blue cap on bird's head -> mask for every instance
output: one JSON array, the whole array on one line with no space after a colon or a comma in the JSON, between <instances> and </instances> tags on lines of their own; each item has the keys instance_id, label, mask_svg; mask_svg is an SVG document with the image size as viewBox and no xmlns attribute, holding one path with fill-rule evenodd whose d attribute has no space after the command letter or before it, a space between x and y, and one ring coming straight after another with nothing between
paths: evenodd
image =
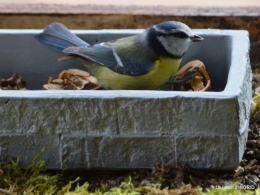
<instances>
[{"instance_id":1,"label":"blue cap on bird's head","mask_svg":"<svg viewBox=\"0 0 260 195\"><path fill-rule=\"evenodd\" d=\"M148 44L150 48L156 55L161 56L178 58L182 58L189 46L192 42L199 41L203 40L203 38L197 35L194 35L190 28L185 24L180 22L171 21L167 21L167 22L160 23L150 27L143 34L143 41L145 38L145 40Z\"/></svg>"},{"instance_id":2,"label":"blue cap on bird's head","mask_svg":"<svg viewBox=\"0 0 260 195\"><path fill-rule=\"evenodd\" d=\"M184 24L183 23L171 21L166 21L168 22L164 22L154 25L155 26L159 29L167 31L170 31L174 29L179 29L183 26L180 24Z\"/></svg>"}]
</instances>

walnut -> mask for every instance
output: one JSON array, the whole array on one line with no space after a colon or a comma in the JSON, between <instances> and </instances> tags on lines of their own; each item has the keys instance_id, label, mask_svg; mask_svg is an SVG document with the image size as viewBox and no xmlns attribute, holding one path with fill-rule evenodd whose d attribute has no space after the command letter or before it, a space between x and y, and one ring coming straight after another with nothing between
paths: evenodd
<instances>
[{"instance_id":1,"label":"walnut","mask_svg":"<svg viewBox=\"0 0 260 195\"><path fill-rule=\"evenodd\" d=\"M100 86L96 83L98 83L96 78L91 75L89 74L91 73L82 70L76 69L69 69L63 71L59 74L58 78L49 77L48 82L48 84L43 85L43 89L48 90L83 90L96 89L100 89Z\"/></svg>"},{"instance_id":2,"label":"walnut","mask_svg":"<svg viewBox=\"0 0 260 195\"><path fill-rule=\"evenodd\" d=\"M5 79L0 79L0 90L24 90L28 89L26 87L26 82L22 80L22 77L16 73L14 73L11 78Z\"/></svg>"}]
</instances>

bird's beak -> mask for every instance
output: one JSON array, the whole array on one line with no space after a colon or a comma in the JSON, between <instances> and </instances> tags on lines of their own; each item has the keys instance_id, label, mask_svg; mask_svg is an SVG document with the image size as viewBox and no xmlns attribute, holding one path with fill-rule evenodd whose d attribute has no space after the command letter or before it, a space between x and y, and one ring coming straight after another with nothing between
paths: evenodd
<instances>
[{"instance_id":1,"label":"bird's beak","mask_svg":"<svg viewBox=\"0 0 260 195\"><path fill-rule=\"evenodd\" d=\"M196 42L204 40L201 36L195 35L192 37L191 38L192 42Z\"/></svg>"}]
</instances>

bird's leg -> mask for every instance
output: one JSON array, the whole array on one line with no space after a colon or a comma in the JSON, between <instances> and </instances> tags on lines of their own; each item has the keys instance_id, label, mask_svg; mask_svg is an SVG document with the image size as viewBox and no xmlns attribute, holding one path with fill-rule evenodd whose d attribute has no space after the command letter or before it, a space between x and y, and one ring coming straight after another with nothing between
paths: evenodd
<instances>
[{"instance_id":1,"label":"bird's leg","mask_svg":"<svg viewBox=\"0 0 260 195\"><path fill-rule=\"evenodd\" d=\"M180 90L181 86L182 86L186 83L193 81L193 80L195 76L198 71L195 69L191 69L193 70L188 70L185 74L181 79L171 80L170 80L165 84L168 85L174 85L174 90L178 90L176 91Z\"/></svg>"},{"instance_id":2,"label":"bird's leg","mask_svg":"<svg viewBox=\"0 0 260 195\"><path fill-rule=\"evenodd\" d=\"M91 90L103 90L104 88L100 86L96 86L98 87L95 87Z\"/></svg>"}]
</instances>

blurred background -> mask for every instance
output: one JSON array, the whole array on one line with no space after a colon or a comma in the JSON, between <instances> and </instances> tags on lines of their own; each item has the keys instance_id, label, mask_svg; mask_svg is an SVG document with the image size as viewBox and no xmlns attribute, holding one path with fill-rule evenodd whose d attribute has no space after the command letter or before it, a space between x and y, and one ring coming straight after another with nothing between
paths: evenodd
<instances>
[{"instance_id":1,"label":"blurred background","mask_svg":"<svg viewBox=\"0 0 260 195\"><path fill-rule=\"evenodd\" d=\"M183 0L179 1L175 0L159 0L161 1L155 0L144 1L136 0L127 1L117 0L97 0L93 1L89 0L72 0L74 1L68 0L0 0L0 3L10 3L8 4L14 3L18 4L31 3L35 4L40 3L48 3L75 4L100 4L105 5L109 4L116 5L164 5L185 6L255 6L260 5L260 0L228 0L230 1L224 0L213 1L207 0Z\"/></svg>"},{"instance_id":2,"label":"blurred background","mask_svg":"<svg viewBox=\"0 0 260 195\"><path fill-rule=\"evenodd\" d=\"M116 0L97 0L93 1L89 0L0 0L0 29L41 29L53 22L61 22L70 29L143 29L154 24L169 20L181 21L185 23L193 29L221 29L244 30L248 30L251 43L251 49L250 53L252 68L260 68L260 0L219 0L215 1L205 0L151 0L147 1L135 0L128 1Z\"/></svg>"}]
</instances>

